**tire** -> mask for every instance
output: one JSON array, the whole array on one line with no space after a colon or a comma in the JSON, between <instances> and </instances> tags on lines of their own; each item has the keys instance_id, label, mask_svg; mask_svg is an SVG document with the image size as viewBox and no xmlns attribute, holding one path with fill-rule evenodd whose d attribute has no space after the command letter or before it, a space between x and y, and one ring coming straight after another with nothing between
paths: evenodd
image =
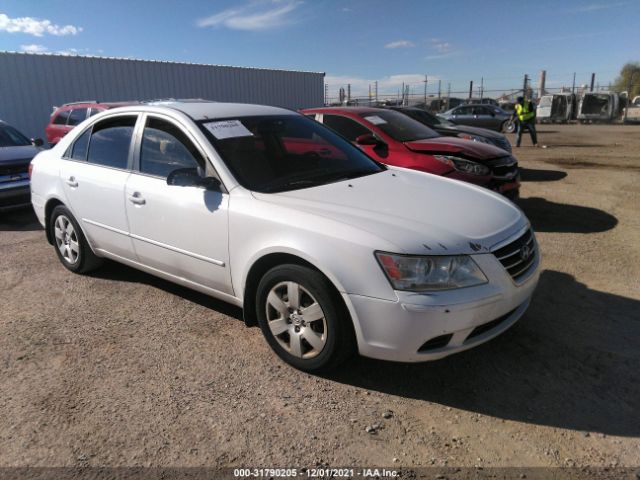
<instances>
[{"instance_id":1,"label":"tire","mask_svg":"<svg viewBox=\"0 0 640 480\"><path fill-rule=\"evenodd\" d=\"M263 276L258 285L256 297L256 313L262 332L270 346L281 359L298 369L309 372L316 372L329 370L344 362L355 350L355 337L350 317L337 293L328 279L316 270L295 264L286 264L271 269Z\"/></svg>"},{"instance_id":2,"label":"tire","mask_svg":"<svg viewBox=\"0 0 640 480\"><path fill-rule=\"evenodd\" d=\"M77 221L67 207L60 205L53 209L49 221L50 236L53 240L54 248L59 259L64 266L69 270L75 273L86 273L99 267L102 263L102 259L96 256L89 245Z\"/></svg>"},{"instance_id":3,"label":"tire","mask_svg":"<svg viewBox=\"0 0 640 480\"><path fill-rule=\"evenodd\" d=\"M515 132L515 122L512 122L508 120L507 120L502 123L501 128L501 132L507 133L511 133Z\"/></svg>"}]
</instances>

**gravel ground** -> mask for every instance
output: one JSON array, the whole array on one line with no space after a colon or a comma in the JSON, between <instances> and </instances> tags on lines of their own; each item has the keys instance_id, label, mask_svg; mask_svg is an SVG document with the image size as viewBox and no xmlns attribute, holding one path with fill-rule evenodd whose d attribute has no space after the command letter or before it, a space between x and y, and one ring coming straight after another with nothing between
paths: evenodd
<instances>
[{"instance_id":1,"label":"gravel ground","mask_svg":"<svg viewBox=\"0 0 640 480\"><path fill-rule=\"evenodd\" d=\"M548 148L514 148L523 168L522 207L534 224L543 253L541 282L528 313L509 332L481 347L436 362L414 365L397 364L357 358L340 370L325 377L303 374L283 364L269 349L258 328L244 328L239 309L112 262L90 276L75 275L62 268L31 212L17 212L0 217L0 363L0 467L35 466L221 466L312 467L317 465L413 467L420 466L570 466L591 467L640 466L640 220L640 128L631 126L575 126L541 126L540 142Z\"/></svg>"}]
</instances>

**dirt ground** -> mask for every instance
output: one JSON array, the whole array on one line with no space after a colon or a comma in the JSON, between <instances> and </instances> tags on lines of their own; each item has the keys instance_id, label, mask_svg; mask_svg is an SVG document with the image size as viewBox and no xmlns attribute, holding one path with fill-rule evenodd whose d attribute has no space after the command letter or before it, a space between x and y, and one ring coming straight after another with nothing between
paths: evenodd
<instances>
[{"instance_id":1,"label":"dirt ground","mask_svg":"<svg viewBox=\"0 0 640 480\"><path fill-rule=\"evenodd\" d=\"M238 309L112 262L90 276L73 275L62 267L32 214L25 210L0 217L0 467L35 466L239 466L257 467L372 466L404 467L427 466L480 467L517 466L640 467L640 130L638 126L540 126L541 148L532 148L528 136L515 154L521 162L523 182L520 205L532 221L543 251L543 276L529 311L510 331L483 346L436 362L408 366L359 358L329 376L306 375L285 365L270 351L258 328L245 328Z\"/></svg>"}]
</instances>

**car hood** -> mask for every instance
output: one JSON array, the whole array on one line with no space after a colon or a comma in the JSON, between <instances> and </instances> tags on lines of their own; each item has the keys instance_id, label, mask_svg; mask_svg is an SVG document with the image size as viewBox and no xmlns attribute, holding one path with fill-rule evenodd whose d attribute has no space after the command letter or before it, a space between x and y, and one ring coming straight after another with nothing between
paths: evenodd
<instances>
[{"instance_id":1,"label":"car hood","mask_svg":"<svg viewBox=\"0 0 640 480\"><path fill-rule=\"evenodd\" d=\"M439 137L435 138L406 142L403 144L412 151L424 153L460 154L464 157L482 160L487 160L506 156L505 152L500 148L480 142L471 142L462 138L448 137Z\"/></svg>"},{"instance_id":2,"label":"car hood","mask_svg":"<svg viewBox=\"0 0 640 480\"><path fill-rule=\"evenodd\" d=\"M23 160L26 161L30 161L40 151L38 148L31 146L16 146L12 147L0 147L0 162L10 162Z\"/></svg>"},{"instance_id":3,"label":"car hood","mask_svg":"<svg viewBox=\"0 0 640 480\"><path fill-rule=\"evenodd\" d=\"M495 139L500 139L505 138L503 134L487 129L483 128L466 126L462 125L456 125L454 126L439 126L435 128L437 131L444 130L481 136L483 137Z\"/></svg>"},{"instance_id":4,"label":"car hood","mask_svg":"<svg viewBox=\"0 0 640 480\"><path fill-rule=\"evenodd\" d=\"M302 228L318 229L318 234L327 234L332 222L316 221L320 217L357 229L375 236L381 240L376 248L385 248L378 245L393 243L397 253L424 254L469 254L487 252L491 247L513 235L528 225L528 221L524 215L514 204L489 190L466 183L426 173L395 167L381 173L316 187L272 194L254 193L255 198L304 213L310 223Z\"/></svg>"}]
</instances>

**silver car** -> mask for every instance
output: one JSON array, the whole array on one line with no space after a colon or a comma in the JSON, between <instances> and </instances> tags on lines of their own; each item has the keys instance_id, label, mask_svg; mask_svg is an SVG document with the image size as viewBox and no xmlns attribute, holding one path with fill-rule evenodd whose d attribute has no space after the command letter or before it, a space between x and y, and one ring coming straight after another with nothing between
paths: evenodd
<instances>
[{"instance_id":1,"label":"silver car","mask_svg":"<svg viewBox=\"0 0 640 480\"><path fill-rule=\"evenodd\" d=\"M510 119L512 115L499 107L488 105L461 105L439 115L445 119L451 121L456 124L490 129L499 132L505 131Z\"/></svg>"}]
</instances>

